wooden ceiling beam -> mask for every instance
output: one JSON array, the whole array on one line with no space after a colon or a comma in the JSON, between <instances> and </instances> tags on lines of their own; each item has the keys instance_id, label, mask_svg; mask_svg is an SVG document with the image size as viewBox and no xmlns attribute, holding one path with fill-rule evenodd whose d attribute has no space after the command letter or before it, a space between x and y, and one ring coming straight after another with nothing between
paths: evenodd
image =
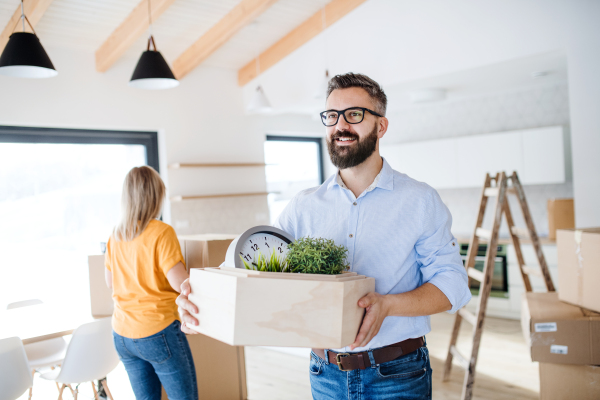
<instances>
[{"instance_id":1,"label":"wooden ceiling beam","mask_svg":"<svg viewBox=\"0 0 600 400\"><path fill-rule=\"evenodd\" d=\"M199 65L207 58L230 39L236 33L274 4L278 0L243 0L238 4L232 10L204 34L173 62L173 72L177 79L181 79Z\"/></svg>"},{"instance_id":2,"label":"wooden ceiling beam","mask_svg":"<svg viewBox=\"0 0 600 400\"><path fill-rule=\"evenodd\" d=\"M367 0L333 0L320 10L258 56L258 65L260 65L260 72L264 72L293 52L360 5ZM239 86L244 86L258 76L257 71L257 59L255 58L238 71L238 82Z\"/></svg>"},{"instance_id":3,"label":"wooden ceiling beam","mask_svg":"<svg viewBox=\"0 0 600 400\"><path fill-rule=\"evenodd\" d=\"M23 3L24 12L31 24L35 27L42 17L52 2L54 0L28 0ZM3 51L8 41L10 36L13 32L13 30L18 32L23 30L19 21L21 18L21 5L20 1L18 6L8 23L0 35L0 53ZM26 31L30 31L29 25L25 21Z\"/></svg>"},{"instance_id":4,"label":"wooden ceiling beam","mask_svg":"<svg viewBox=\"0 0 600 400\"><path fill-rule=\"evenodd\" d=\"M148 0L142 0L127 17L111 34L108 38L97 50L95 54L96 64L96 70L99 72L106 72L137 40L149 28L148 7ZM175 0L151 0L151 18L154 21L173 4Z\"/></svg>"}]
</instances>

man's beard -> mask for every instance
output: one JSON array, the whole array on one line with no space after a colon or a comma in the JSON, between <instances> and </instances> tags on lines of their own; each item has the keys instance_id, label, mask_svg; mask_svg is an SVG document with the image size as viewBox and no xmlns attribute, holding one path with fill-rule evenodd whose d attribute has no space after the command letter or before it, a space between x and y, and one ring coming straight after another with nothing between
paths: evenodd
<instances>
[{"instance_id":1,"label":"man's beard","mask_svg":"<svg viewBox=\"0 0 600 400\"><path fill-rule=\"evenodd\" d=\"M337 131L332 135L331 139L327 140L327 145L331 161L337 168L342 169L351 168L359 165L365 161L368 157L372 155L376 148L377 142L377 125L376 123L373 129L362 141L357 134L347 131ZM348 146L339 146L335 143L337 138L351 138L356 139L356 144Z\"/></svg>"}]
</instances>

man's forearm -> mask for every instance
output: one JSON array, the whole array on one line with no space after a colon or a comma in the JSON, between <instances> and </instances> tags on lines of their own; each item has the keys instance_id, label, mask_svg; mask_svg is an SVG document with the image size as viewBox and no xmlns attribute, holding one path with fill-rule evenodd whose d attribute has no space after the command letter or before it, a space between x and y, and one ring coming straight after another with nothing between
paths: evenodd
<instances>
[{"instance_id":1,"label":"man's forearm","mask_svg":"<svg viewBox=\"0 0 600 400\"><path fill-rule=\"evenodd\" d=\"M387 303L387 316L421 316L430 315L450 310L452 306L450 302L444 293L434 285L430 283L426 283L421 286L409 292L384 296Z\"/></svg>"}]
</instances>

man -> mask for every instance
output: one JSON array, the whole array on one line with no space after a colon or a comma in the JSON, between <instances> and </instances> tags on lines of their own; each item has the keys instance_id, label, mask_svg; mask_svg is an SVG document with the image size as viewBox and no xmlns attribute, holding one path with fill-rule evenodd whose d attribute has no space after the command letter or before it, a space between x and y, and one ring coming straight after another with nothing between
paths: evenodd
<instances>
[{"instance_id":1,"label":"man","mask_svg":"<svg viewBox=\"0 0 600 400\"><path fill-rule=\"evenodd\" d=\"M469 301L471 297L456 240L451 233L451 215L434 189L392 169L379 154L379 141L387 131L388 121L386 117L387 96L376 82L364 75L349 73L333 77L329 83L326 109L320 116L326 128L328 149L332 163L340 169L319 187L303 191L294 197L279 218L276 226L298 238L307 236L328 238L348 248L348 262L352 271L375 278L376 290L359 300L358 305L366 309L365 316L354 343L343 349L312 349L310 368L311 389L314 399L431 399L431 370L424 335L430 331L430 315L445 311L455 312ZM198 311L187 299L190 286L184 283L181 296L177 300L183 320L188 324L198 323L187 311ZM188 333L196 332L186 327L181 327Z\"/></svg>"}]
</instances>

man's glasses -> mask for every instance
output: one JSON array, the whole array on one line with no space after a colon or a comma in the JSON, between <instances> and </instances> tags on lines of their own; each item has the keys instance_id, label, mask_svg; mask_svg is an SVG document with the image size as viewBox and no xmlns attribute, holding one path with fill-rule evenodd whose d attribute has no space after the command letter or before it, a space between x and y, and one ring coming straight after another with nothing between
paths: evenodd
<instances>
[{"instance_id":1,"label":"man's glasses","mask_svg":"<svg viewBox=\"0 0 600 400\"><path fill-rule=\"evenodd\" d=\"M357 124L362 122L367 111L372 114L379 117L383 117L384 116L369 109L361 107L353 107L343 110L328 110L320 113L322 122L324 125L328 127L336 125L338 123L340 115L343 115L345 120L349 124Z\"/></svg>"}]
</instances>

